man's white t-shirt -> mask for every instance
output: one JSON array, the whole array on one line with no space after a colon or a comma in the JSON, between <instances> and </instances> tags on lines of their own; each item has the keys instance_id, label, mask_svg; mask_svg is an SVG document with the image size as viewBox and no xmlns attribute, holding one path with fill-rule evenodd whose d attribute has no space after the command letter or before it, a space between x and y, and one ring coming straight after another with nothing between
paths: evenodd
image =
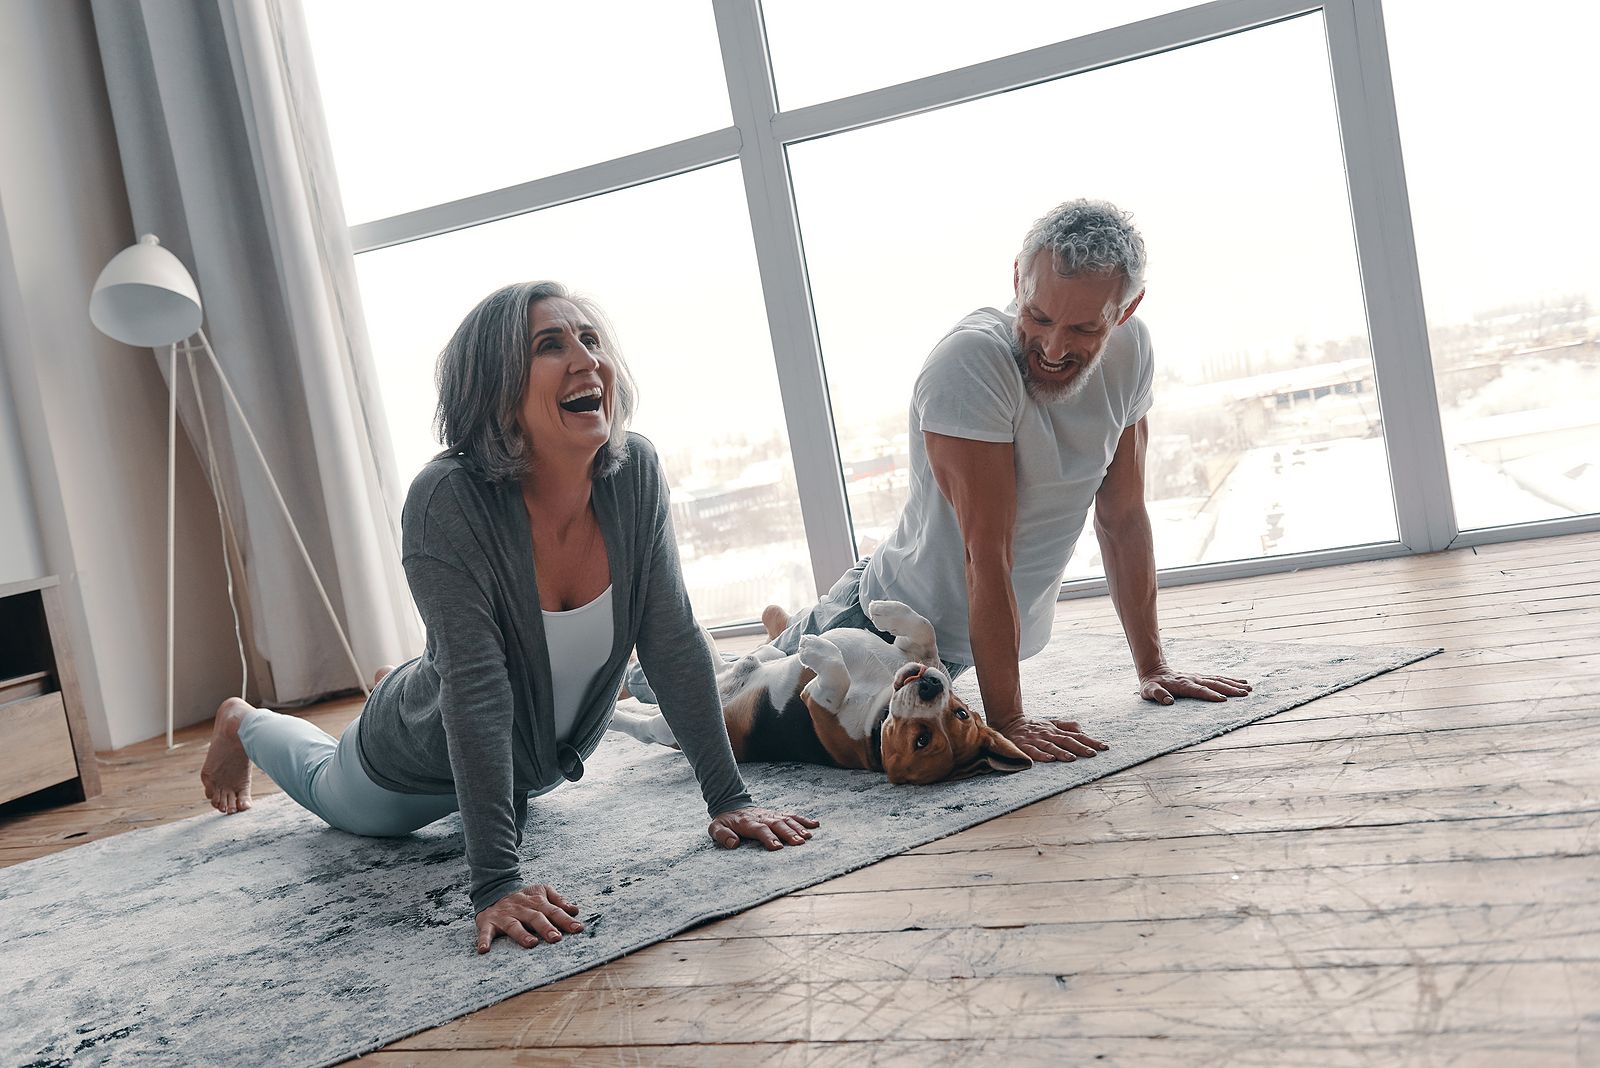
<instances>
[{"instance_id":1,"label":"man's white t-shirt","mask_svg":"<svg viewBox=\"0 0 1600 1068\"><path fill-rule=\"evenodd\" d=\"M861 604L884 598L902 601L933 622L942 659L973 664L969 632L964 546L955 512L938 488L926 454L924 431L980 441L1013 443L1017 481L1017 518L1014 532L1012 581L1019 610L1021 658L1037 654L1048 643L1060 581L1123 431L1147 414L1153 399L1153 357L1147 328L1135 317L1113 330L1087 384L1074 397L1044 402L1028 394L1012 351L1015 304L1003 312L985 307L966 317L936 345L915 381L910 408L910 494L893 534L872 554L861 580Z\"/></svg>"}]
</instances>

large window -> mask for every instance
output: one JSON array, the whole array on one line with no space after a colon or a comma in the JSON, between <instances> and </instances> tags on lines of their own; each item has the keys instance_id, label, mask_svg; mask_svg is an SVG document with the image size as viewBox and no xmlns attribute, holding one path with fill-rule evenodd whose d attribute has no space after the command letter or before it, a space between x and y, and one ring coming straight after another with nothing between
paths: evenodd
<instances>
[{"instance_id":1,"label":"large window","mask_svg":"<svg viewBox=\"0 0 1600 1068\"><path fill-rule=\"evenodd\" d=\"M1031 221L1065 198L1099 196L1132 211L1149 244L1148 295L1139 313L1153 335L1157 374L1146 480L1160 566L1203 576L1360 557L1511 536L1504 524L1559 519L1545 529L1584 527L1600 505L1600 264L1587 48L1600 28L1589 4L1329 0L1310 10L1296 0L1131 0L1127 3L703 0L669 5L472 0L446 8L416 0L344 0L304 5L396 456L407 475L432 455L433 359L466 309L498 284L553 277L597 298L613 316L644 399L636 424L664 453L691 594L705 623L753 620L768 601L800 607L889 532L906 493L909 387L931 347L966 312L1010 302L1012 260ZM1098 545L1086 535L1065 577L1099 573Z\"/></svg>"},{"instance_id":2,"label":"large window","mask_svg":"<svg viewBox=\"0 0 1600 1068\"><path fill-rule=\"evenodd\" d=\"M649 4L615 0L557 3L489 0L336 0L304 4L347 220L360 223L548 176L725 127L731 120L710 4Z\"/></svg>"},{"instance_id":3,"label":"large window","mask_svg":"<svg viewBox=\"0 0 1600 1068\"><path fill-rule=\"evenodd\" d=\"M1593 71L1593 44L1600 36L1600 10L1588 3L1534 0L1512 6L1478 3L1452 5L1447 14L1421 0L1387 0L1385 11L1433 360L1458 522L1465 529L1600 512L1600 200L1594 192L1600 157L1592 131L1599 111Z\"/></svg>"},{"instance_id":4,"label":"large window","mask_svg":"<svg viewBox=\"0 0 1600 1068\"><path fill-rule=\"evenodd\" d=\"M1146 297L1139 311L1153 335L1158 370L1146 486L1162 567L1395 540L1396 531L1321 20L1314 15L995 97L792 147L790 160L858 547L869 552L894 524L908 484L906 401L928 349L959 319L978 306L1004 307L1012 296L1012 260L1033 219L1069 196L1096 195L1133 210L1151 257ZM1098 545L1082 539L1068 577L1098 573ZM1064 117L1126 115L1126 127Z\"/></svg>"}]
</instances>

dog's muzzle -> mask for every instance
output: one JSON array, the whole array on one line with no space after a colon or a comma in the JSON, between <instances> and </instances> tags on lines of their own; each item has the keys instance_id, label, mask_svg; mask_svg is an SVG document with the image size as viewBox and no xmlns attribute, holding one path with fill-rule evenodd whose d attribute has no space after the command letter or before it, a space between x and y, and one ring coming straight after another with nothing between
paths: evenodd
<instances>
[{"instance_id":1,"label":"dog's muzzle","mask_svg":"<svg viewBox=\"0 0 1600 1068\"><path fill-rule=\"evenodd\" d=\"M902 666L896 674L892 688L897 692L914 682L917 688L916 695L920 703L930 703L938 698L945 690L945 684L942 678L920 663L911 662Z\"/></svg>"}]
</instances>

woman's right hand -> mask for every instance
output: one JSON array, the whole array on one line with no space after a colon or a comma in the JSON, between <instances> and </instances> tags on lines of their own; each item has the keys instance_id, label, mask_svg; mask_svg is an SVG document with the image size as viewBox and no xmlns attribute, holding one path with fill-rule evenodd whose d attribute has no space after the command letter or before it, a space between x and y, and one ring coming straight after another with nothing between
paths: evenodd
<instances>
[{"instance_id":1,"label":"woman's right hand","mask_svg":"<svg viewBox=\"0 0 1600 1068\"><path fill-rule=\"evenodd\" d=\"M553 888L544 884L536 884L511 893L476 914L477 938L477 953L488 953L493 938L502 934L526 948L531 948L542 941L559 942L563 931L574 934L584 931L584 925L575 918L580 909Z\"/></svg>"}]
</instances>

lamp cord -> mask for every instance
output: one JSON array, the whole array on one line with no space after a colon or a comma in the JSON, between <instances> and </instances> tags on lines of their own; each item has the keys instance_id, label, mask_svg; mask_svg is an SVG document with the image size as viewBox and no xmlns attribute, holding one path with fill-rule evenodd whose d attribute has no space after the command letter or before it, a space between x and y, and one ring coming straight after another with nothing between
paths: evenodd
<instances>
[{"instance_id":1,"label":"lamp cord","mask_svg":"<svg viewBox=\"0 0 1600 1068\"><path fill-rule=\"evenodd\" d=\"M187 339L181 344L193 390L205 440L209 473L217 508L228 594L240 660L241 674L240 699L245 701L248 682L248 662L242 634L242 626L236 599L233 570L230 558L230 540L235 542L233 557L242 563L242 555L237 552L236 537L231 514L222 485L204 401L195 367L192 347Z\"/></svg>"},{"instance_id":2,"label":"lamp cord","mask_svg":"<svg viewBox=\"0 0 1600 1068\"><path fill-rule=\"evenodd\" d=\"M289 509L241 404L226 376L204 330L200 329L197 334L227 396L234 408L266 476L268 484L279 507L287 522L295 544L306 566L329 618L332 622L364 696L370 695L370 688L340 621L293 519Z\"/></svg>"}]
</instances>

